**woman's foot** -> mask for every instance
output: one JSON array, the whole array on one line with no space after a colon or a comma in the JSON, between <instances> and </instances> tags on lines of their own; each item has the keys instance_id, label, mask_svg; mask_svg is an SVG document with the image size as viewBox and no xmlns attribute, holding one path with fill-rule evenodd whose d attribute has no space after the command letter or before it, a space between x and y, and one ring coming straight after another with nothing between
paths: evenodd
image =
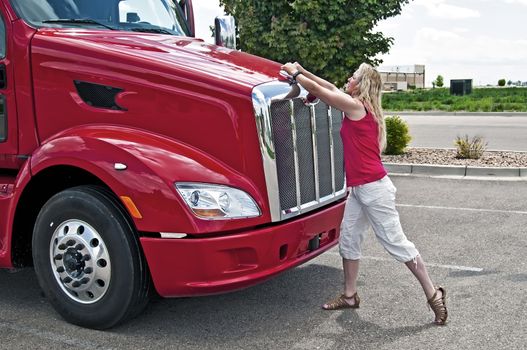
<instances>
[{"instance_id":1,"label":"woman's foot","mask_svg":"<svg viewBox=\"0 0 527 350\"><path fill-rule=\"evenodd\" d=\"M360 303L360 299L357 293L355 293L349 297L343 294L336 298L321 306L325 310L337 310L349 308L359 308Z\"/></svg>"},{"instance_id":2,"label":"woman's foot","mask_svg":"<svg viewBox=\"0 0 527 350\"><path fill-rule=\"evenodd\" d=\"M448 312L446 306L446 291L443 287L439 286L440 287L436 287L436 290L434 294L428 301L428 303L435 315L434 323L437 325L445 325L447 321L448 316Z\"/></svg>"}]
</instances>

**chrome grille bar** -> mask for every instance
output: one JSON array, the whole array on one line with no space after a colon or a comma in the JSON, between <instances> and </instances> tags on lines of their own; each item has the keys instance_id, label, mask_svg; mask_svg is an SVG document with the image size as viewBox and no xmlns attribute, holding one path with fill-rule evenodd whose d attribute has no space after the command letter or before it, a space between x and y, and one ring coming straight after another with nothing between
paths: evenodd
<instances>
[{"instance_id":1,"label":"chrome grille bar","mask_svg":"<svg viewBox=\"0 0 527 350\"><path fill-rule=\"evenodd\" d=\"M310 108L310 112L312 132L313 154L314 169L315 185L315 196L317 203L320 199L320 185L319 180L320 176L318 162L318 158L317 135L317 129L316 122L315 107L313 104Z\"/></svg>"},{"instance_id":2,"label":"chrome grille bar","mask_svg":"<svg viewBox=\"0 0 527 350\"><path fill-rule=\"evenodd\" d=\"M332 112L331 108L328 108L329 131L330 143L330 152L331 158L330 156L331 170L332 192L333 193L335 193L335 163L334 150L333 129L333 119Z\"/></svg>"}]
</instances>

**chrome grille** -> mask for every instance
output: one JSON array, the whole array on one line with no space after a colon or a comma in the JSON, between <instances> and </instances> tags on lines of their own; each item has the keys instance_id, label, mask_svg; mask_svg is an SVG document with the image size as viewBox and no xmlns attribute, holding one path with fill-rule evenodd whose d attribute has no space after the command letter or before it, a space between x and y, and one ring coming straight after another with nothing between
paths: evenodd
<instances>
[{"instance_id":1,"label":"chrome grille","mask_svg":"<svg viewBox=\"0 0 527 350\"><path fill-rule=\"evenodd\" d=\"M333 195L344 189L344 174L342 144L339 134L343 113L321 102L315 105L305 105L302 99L298 99L272 102L271 109L272 132L276 157L280 204L280 209L286 214L299 210L304 206L321 202L321 198Z\"/></svg>"},{"instance_id":2,"label":"chrome grille","mask_svg":"<svg viewBox=\"0 0 527 350\"><path fill-rule=\"evenodd\" d=\"M342 148L339 132L342 121L342 113L322 102L311 104L303 103L308 92L297 84L291 84L286 81L273 81L253 87L252 97L266 185L270 215L273 222L284 220L302 214L344 198L346 194Z\"/></svg>"}]
</instances>

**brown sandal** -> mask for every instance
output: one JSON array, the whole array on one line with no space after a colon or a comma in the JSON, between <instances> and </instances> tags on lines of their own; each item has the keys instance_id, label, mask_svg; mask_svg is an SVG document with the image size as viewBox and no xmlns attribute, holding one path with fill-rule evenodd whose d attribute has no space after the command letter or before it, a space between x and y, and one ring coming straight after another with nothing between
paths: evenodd
<instances>
[{"instance_id":1,"label":"brown sandal","mask_svg":"<svg viewBox=\"0 0 527 350\"><path fill-rule=\"evenodd\" d=\"M354 293L351 297L347 297L343 294L327 303L324 305L327 305L327 308L321 307L325 310L337 310L350 308L354 309L355 308L359 308L360 300L360 299L357 293ZM347 299L353 299L355 304L351 305L345 300Z\"/></svg>"},{"instance_id":2,"label":"brown sandal","mask_svg":"<svg viewBox=\"0 0 527 350\"><path fill-rule=\"evenodd\" d=\"M434 323L437 325L445 325L448 317L448 312L446 306L446 292L444 288L440 286L436 287L436 291L432 297L428 301L429 306L435 314L435 318ZM437 298L437 292L439 291L443 292L441 298Z\"/></svg>"}]
</instances>

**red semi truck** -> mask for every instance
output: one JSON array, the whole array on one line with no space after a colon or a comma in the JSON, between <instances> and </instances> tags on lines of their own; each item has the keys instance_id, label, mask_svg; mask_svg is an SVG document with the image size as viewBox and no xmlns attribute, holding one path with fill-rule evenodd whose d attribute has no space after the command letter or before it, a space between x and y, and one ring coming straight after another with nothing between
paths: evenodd
<instances>
[{"instance_id":1,"label":"red semi truck","mask_svg":"<svg viewBox=\"0 0 527 350\"><path fill-rule=\"evenodd\" d=\"M192 1L152 0L0 0L0 268L34 266L39 284L54 307L67 321L86 327L107 329L141 312L153 291L164 297L193 296L221 293L248 287L309 260L337 244L346 193L342 149L339 135L342 113L321 102L309 102L305 90L279 74L280 64L194 38Z\"/></svg>"}]
</instances>

